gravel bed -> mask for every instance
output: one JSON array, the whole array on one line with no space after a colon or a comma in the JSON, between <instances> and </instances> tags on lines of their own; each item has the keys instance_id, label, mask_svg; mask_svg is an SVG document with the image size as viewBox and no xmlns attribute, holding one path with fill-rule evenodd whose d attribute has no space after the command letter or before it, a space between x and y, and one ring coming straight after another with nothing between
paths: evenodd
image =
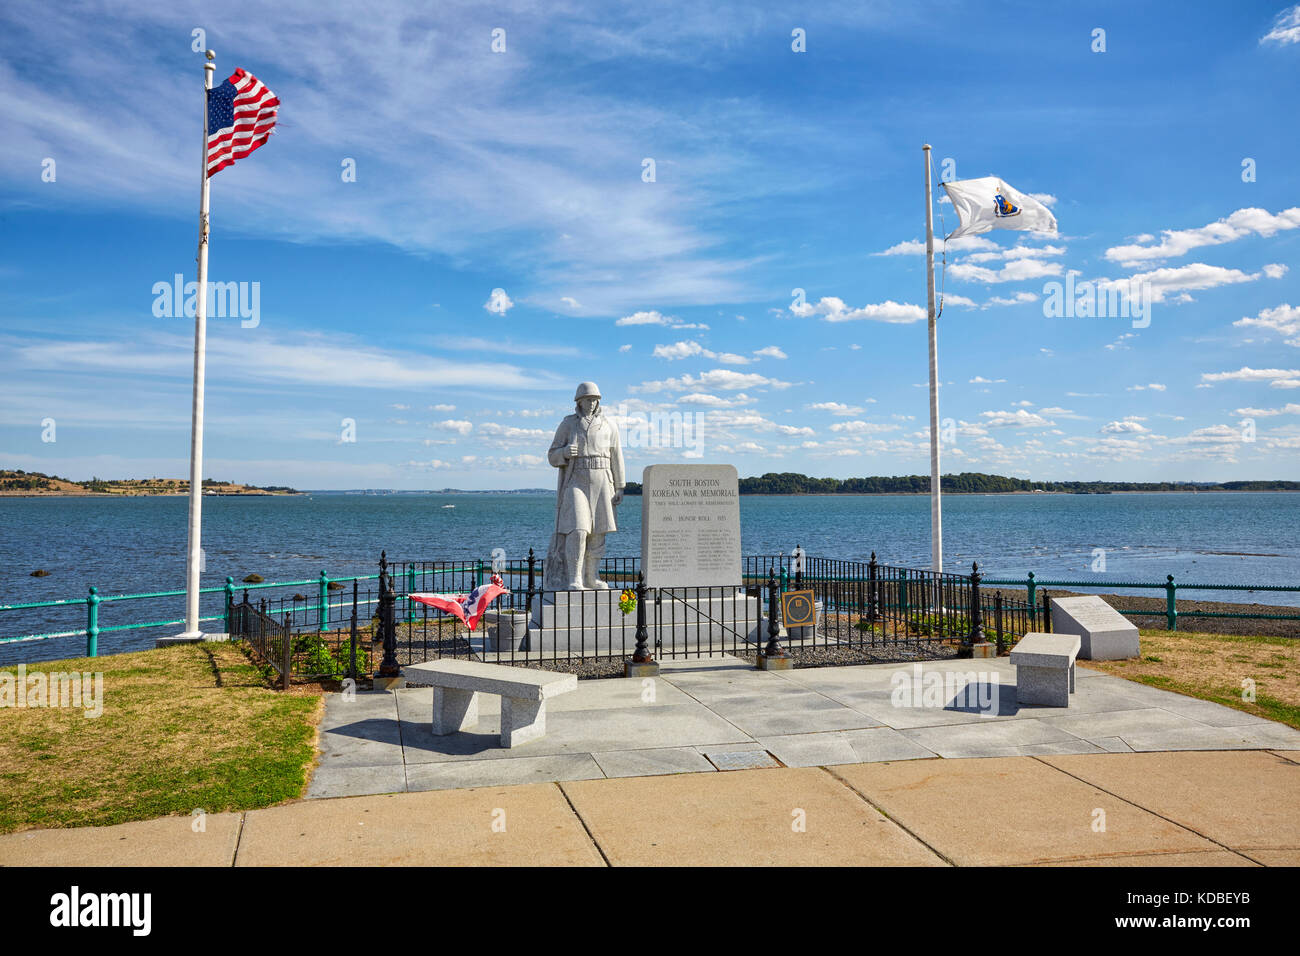
<instances>
[{"instance_id":1,"label":"gravel bed","mask_svg":"<svg viewBox=\"0 0 1300 956\"><path fill-rule=\"evenodd\" d=\"M1178 630L1220 634L1267 636L1300 637L1300 620L1274 620L1251 618L1179 617ZM1166 630L1165 598L1161 596L1146 596L1129 593L1089 595L1100 597L1117 609L1151 611L1151 615L1127 615L1139 628ZM1251 603L1221 602L1177 598L1176 605L1178 612L1199 611L1222 613L1240 613L1300 615L1300 608ZM1080 592L1051 588L1039 588L1037 599L1041 607L1043 590L1053 597L1088 596ZM1024 600L1026 592L1022 589L999 587L985 587L986 592L1000 591L1006 596Z\"/></svg>"}]
</instances>

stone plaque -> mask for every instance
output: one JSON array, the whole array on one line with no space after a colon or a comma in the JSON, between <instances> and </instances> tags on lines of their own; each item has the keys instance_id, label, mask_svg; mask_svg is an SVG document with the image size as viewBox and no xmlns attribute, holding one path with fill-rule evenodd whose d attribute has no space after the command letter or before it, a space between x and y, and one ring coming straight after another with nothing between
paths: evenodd
<instances>
[{"instance_id":1,"label":"stone plaque","mask_svg":"<svg viewBox=\"0 0 1300 956\"><path fill-rule=\"evenodd\" d=\"M641 559L647 587L671 588L742 585L740 551L740 529L738 475L734 465L657 464L644 468L642 487L642 536Z\"/></svg>"}]
</instances>

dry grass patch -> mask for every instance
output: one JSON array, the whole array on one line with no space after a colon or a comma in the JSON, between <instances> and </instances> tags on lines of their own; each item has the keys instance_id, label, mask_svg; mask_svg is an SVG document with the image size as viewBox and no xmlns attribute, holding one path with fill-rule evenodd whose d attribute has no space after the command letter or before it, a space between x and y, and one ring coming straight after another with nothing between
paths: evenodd
<instances>
[{"instance_id":1,"label":"dry grass patch","mask_svg":"<svg viewBox=\"0 0 1300 956\"><path fill-rule=\"evenodd\" d=\"M246 810L271 805L301 796L314 755L315 726L323 709L319 695L287 695L274 691L238 645L207 643L127 654L28 665L27 674L76 671L103 672L102 715L89 719L76 707L0 708L0 833L35 827L104 825L194 811Z\"/></svg>"},{"instance_id":2,"label":"dry grass patch","mask_svg":"<svg viewBox=\"0 0 1300 956\"><path fill-rule=\"evenodd\" d=\"M1083 666L1238 709L1300 729L1300 641L1289 638L1141 630L1142 657L1135 660L1078 662ZM1255 701L1243 701L1243 680L1254 681Z\"/></svg>"}]
</instances>

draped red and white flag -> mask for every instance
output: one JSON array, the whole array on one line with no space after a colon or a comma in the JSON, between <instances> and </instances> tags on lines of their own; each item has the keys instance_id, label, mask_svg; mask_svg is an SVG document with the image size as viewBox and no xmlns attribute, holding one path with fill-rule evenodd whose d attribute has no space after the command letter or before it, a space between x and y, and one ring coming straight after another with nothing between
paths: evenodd
<instances>
[{"instance_id":1,"label":"draped red and white flag","mask_svg":"<svg viewBox=\"0 0 1300 956\"><path fill-rule=\"evenodd\" d=\"M473 631L484 613L494 600L502 594L511 593L504 585L500 575L493 575L487 584L480 585L468 594L434 593L409 593L410 599L453 615L463 622L469 631Z\"/></svg>"}]
</instances>

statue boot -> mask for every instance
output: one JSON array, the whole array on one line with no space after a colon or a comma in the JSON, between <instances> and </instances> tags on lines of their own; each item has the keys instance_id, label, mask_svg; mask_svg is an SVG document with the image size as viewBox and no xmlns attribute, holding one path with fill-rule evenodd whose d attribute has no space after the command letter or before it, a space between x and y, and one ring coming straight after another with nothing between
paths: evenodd
<instances>
[{"instance_id":1,"label":"statue boot","mask_svg":"<svg viewBox=\"0 0 1300 956\"><path fill-rule=\"evenodd\" d=\"M605 534L590 534L588 538L583 567L583 586L587 589L608 589L609 585L599 578L599 574L603 559L605 548Z\"/></svg>"},{"instance_id":2,"label":"statue boot","mask_svg":"<svg viewBox=\"0 0 1300 956\"><path fill-rule=\"evenodd\" d=\"M583 583L584 569L584 554L587 548L587 532L575 531L565 535L565 548L564 557L568 579L564 587L569 590L581 590L585 587Z\"/></svg>"}]
</instances>

